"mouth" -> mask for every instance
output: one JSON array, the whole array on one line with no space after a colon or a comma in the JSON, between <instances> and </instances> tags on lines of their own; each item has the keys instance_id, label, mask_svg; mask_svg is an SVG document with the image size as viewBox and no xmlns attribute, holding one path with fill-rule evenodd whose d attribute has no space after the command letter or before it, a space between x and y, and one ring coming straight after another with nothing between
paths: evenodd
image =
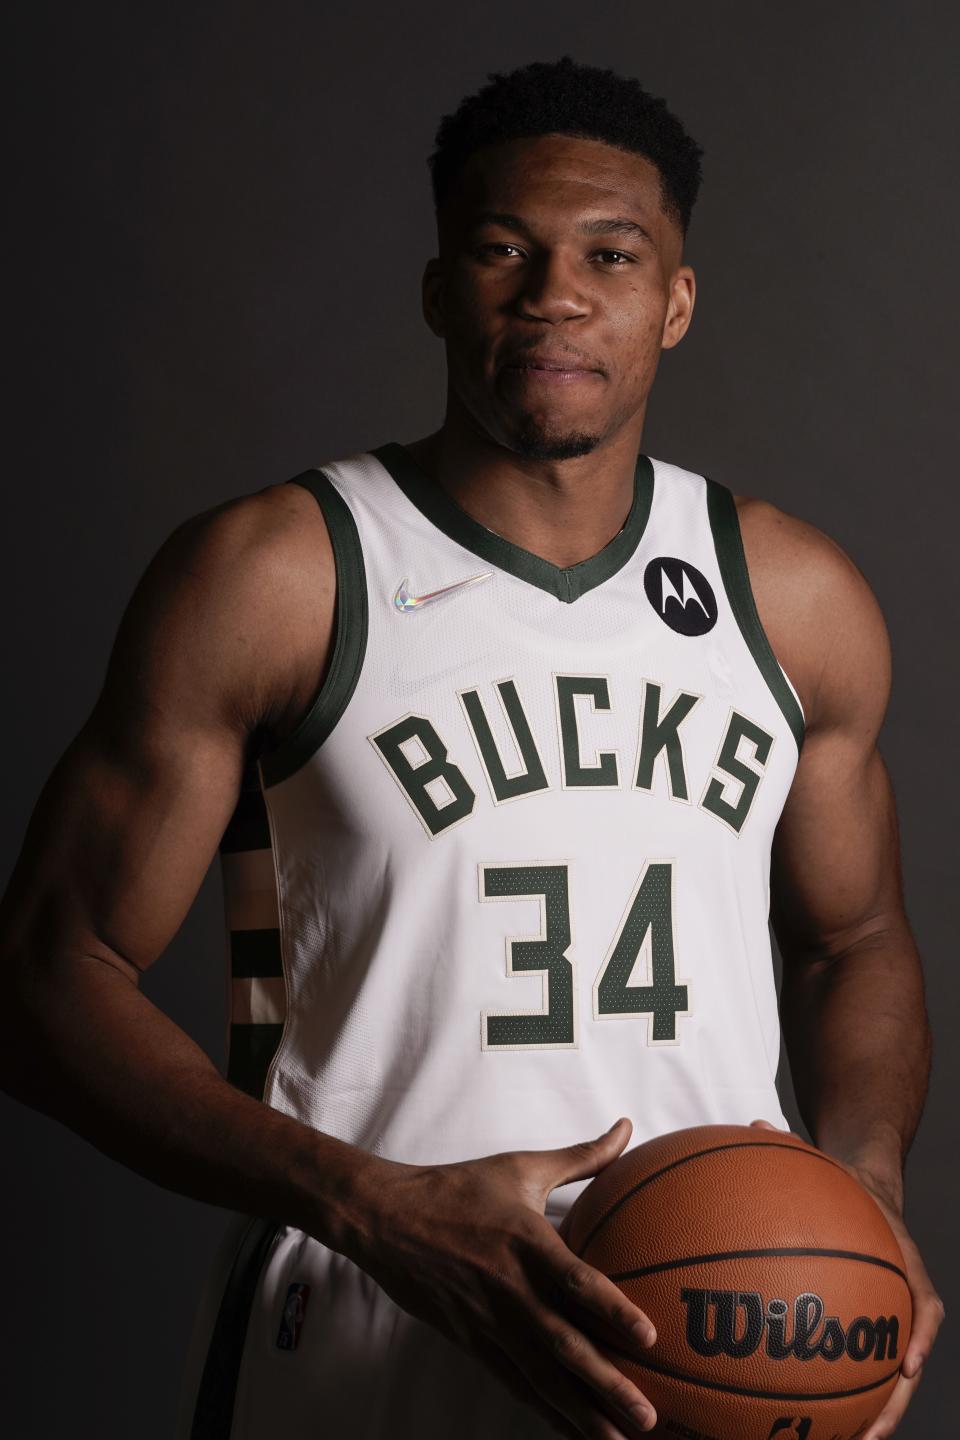
<instances>
[{"instance_id":1,"label":"mouth","mask_svg":"<svg viewBox=\"0 0 960 1440\"><path fill-rule=\"evenodd\" d=\"M569 368L551 364L532 364L512 365L504 366L504 374L511 376L523 383L570 384L602 378L599 371L586 368Z\"/></svg>"}]
</instances>

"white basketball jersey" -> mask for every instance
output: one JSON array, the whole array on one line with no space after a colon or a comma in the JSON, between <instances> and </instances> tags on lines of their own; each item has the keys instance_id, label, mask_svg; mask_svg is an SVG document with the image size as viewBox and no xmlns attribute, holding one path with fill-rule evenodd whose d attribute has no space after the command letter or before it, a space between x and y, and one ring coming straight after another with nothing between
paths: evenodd
<instances>
[{"instance_id":1,"label":"white basketball jersey","mask_svg":"<svg viewBox=\"0 0 960 1440\"><path fill-rule=\"evenodd\" d=\"M804 725L798 696L771 651L752 598L732 492L715 480L640 454L631 510L622 530L594 557L562 569L484 528L421 471L405 447L391 442L295 477L315 495L329 527L338 576L333 660L318 698L294 734L259 760L222 845L233 989L229 1077L286 1114L385 1158L421 1165L458 1161L510 1149L553 1148L600 1135L622 1113L633 1120L632 1144L684 1126L765 1119L785 1126L776 1091L779 1027L768 923L771 840L797 766ZM299 1234L281 1225L263 1243L298 1256L258 1286L269 1349L295 1285L313 1276ZM549 1204L555 1220L589 1181L556 1190ZM251 1389L233 1436L259 1435L248 1417L255 1405ZM303 1336L311 1329L313 1300L301 1313ZM351 1411L350 1434L368 1434Z\"/></svg>"}]
</instances>

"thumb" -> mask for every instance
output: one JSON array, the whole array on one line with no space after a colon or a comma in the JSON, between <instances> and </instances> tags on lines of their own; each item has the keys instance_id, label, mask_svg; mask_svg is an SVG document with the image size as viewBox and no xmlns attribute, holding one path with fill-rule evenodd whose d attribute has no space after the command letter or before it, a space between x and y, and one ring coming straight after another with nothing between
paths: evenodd
<instances>
[{"instance_id":1,"label":"thumb","mask_svg":"<svg viewBox=\"0 0 960 1440\"><path fill-rule=\"evenodd\" d=\"M621 1153L632 1133L632 1123L628 1117L621 1117L603 1135L591 1140L579 1142L549 1152L541 1152L549 1162L546 1170L545 1179L549 1190L571 1181L594 1176Z\"/></svg>"}]
</instances>

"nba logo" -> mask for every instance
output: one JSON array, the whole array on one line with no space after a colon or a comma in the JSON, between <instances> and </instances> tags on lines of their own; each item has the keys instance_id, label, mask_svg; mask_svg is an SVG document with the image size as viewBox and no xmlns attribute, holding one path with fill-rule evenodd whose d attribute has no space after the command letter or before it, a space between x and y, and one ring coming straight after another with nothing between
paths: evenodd
<instances>
[{"instance_id":1,"label":"nba logo","mask_svg":"<svg viewBox=\"0 0 960 1440\"><path fill-rule=\"evenodd\" d=\"M288 1286L275 1347L289 1352L296 1350L310 1291L309 1283L295 1282Z\"/></svg>"}]
</instances>

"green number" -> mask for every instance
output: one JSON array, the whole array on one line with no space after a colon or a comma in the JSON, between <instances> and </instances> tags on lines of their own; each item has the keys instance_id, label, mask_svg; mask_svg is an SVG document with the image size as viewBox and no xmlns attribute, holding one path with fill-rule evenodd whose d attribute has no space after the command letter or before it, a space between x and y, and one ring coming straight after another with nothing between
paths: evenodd
<instances>
[{"instance_id":1,"label":"green number","mask_svg":"<svg viewBox=\"0 0 960 1440\"><path fill-rule=\"evenodd\" d=\"M619 931L598 974L594 989L596 1015L650 1015L648 1039L651 1043L677 1043L676 1016L688 1014L688 987L677 983L673 919L673 861L650 861L645 864ZM642 949L646 951L648 983L631 986L628 981Z\"/></svg>"},{"instance_id":2,"label":"green number","mask_svg":"<svg viewBox=\"0 0 960 1440\"><path fill-rule=\"evenodd\" d=\"M543 976L544 1006L538 1011L483 1013L480 1020L482 1049L572 1048L577 1044L575 969L567 954L571 939L567 864L508 865L480 863L480 899L538 898L541 902L541 936L506 939L507 975L538 972ZM673 860L646 862L615 938L594 983L594 1016L648 1016L648 1044L677 1044L677 1015L689 1015L689 986L677 982L673 916ZM645 962L646 984L628 983L642 952Z\"/></svg>"},{"instance_id":3,"label":"green number","mask_svg":"<svg viewBox=\"0 0 960 1440\"><path fill-rule=\"evenodd\" d=\"M573 965L565 953L571 942L567 873L566 864L508 866L480 864L481 899L539 898L541 902L541 937L507 939L507 973L542 972L545 1002L543 1010L506 1013L484 1013L482 1017L482 1048L522 1049L543 1047L558 1048L575 1046L575 993Z\"/></svg>"}]
</instances>

